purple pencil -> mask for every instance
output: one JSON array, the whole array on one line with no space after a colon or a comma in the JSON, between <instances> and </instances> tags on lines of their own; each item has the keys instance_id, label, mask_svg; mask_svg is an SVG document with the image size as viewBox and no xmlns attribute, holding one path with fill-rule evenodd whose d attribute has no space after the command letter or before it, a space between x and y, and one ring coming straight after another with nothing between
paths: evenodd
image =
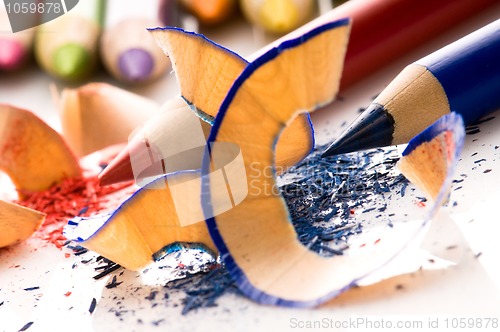
<instances>
[{"instance_id":1,"label":"purple pencil","mask_svg":"<svg viewBox=\"0 0 500 332\"><path fill-rule=\"evenodd\" d=\"M122 2L118 0L108 0L107 5L107 16L108 27L104 32L101 41L100 51L104 65L110 74L117 79L128 84L139 84L149 82L163 75L170 66L170 62L168 58L156 44L147 30L148 27L156 27L162 25L157 19L158 1L128 3L125 10Z\"/></svg>"}]
</instances>

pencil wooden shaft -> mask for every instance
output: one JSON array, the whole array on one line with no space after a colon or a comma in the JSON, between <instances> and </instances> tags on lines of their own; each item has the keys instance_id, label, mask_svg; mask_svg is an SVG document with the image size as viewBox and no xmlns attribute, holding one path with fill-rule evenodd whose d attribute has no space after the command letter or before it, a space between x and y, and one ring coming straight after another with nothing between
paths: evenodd
<instances>
[{"instance_id":1,"label":"pencil wooden shaft","mask_svg":"<svg viewBox=\"0 0 500 332\"><path fill-rule=\"evenodd\" d=\"M453 111L462 115L465 124L469 124L486 114L500 108L500 41L500 19L455 42L419 60L405 68L377 98L373 103L381 105L391 115L394 120L393 144L405 143L443 115Z\"/></svg>"},{"instance_id":2,"label":"pencil wooden shaft","mask_svg":"<svg viewBox=\"0 0 500 332\"><path fill-rule=\"evenodd\" d=\"M449 105L444 91L438 80L424 66L413 64L408 66L381 92L372 105L380 105L386 112L390 114L395 123L392 135L392 144L396 144L407 143L410 139L443 115L449 113Z\"/></svg>"}]
</instances>

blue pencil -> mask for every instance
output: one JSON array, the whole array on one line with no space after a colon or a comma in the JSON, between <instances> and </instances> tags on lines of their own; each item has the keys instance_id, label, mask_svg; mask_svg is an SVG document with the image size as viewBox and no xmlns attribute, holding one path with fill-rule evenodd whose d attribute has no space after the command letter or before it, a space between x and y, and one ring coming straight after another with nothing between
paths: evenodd
<instances>
[{"instance_id":1,"label":"blue pencil","mask_svg":"<svg viewBox=\"0 0 500 332\"><path fill-rule=\"evenodd\" d=\"M500 108L500 19L456 41L406 67L342 135L328 147L322 156L327 156L389 145L407 143L409 140L442 116L453 111L461 115L466 125L471 123L485 115Z\"/></svg>"}]
</instances>

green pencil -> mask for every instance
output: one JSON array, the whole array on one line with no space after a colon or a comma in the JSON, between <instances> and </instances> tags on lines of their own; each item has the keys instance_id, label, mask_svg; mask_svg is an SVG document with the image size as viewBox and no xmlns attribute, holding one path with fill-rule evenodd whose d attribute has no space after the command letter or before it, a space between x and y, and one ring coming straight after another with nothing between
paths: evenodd
<instances>
[{"instance_id":1,"label":"green pencil","mask_svg":"<svg viewBox=\"0 0 500 332\"><path fill-rule=\"evenodd\" d=\"M78 3L75 8L71 10L67 13L55 19L40 26L37 30L35 41L35 55L38 62L41 67L50 74L61 79L69 81L77 81L87 77L94 71L98 56L97 47L103 24L104 12L105 4L104 0L85 0Z\"/></svg>"}]
</instances>

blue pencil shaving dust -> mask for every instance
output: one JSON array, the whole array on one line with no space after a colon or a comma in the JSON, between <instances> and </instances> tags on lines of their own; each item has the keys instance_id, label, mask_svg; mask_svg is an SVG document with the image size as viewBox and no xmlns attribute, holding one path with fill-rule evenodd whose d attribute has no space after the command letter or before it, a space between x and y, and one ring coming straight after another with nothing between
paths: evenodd
<instances>
[{"instance_id":1,"label":"blue pencil shaving dust","mask_svg":"<svg viewBox=\"0 0 500 332\"><path fill-rule=\"evenodd\" d=\"M326 147L317 147L305 160L293 167L285 174L278 179L278 183L283 183L280 188L285 199L298 237L302 244L323 256L341 255L350 246L349 239L376 225L389 231L395 222L401 222L408 218L410 212L396 215L388 206L398 204L400 200L418 200L413 194L405 195L409 181L394 168L400 157L397 148L385 148L323 158L320 155Z\"/></svg>"}]
</instances>

